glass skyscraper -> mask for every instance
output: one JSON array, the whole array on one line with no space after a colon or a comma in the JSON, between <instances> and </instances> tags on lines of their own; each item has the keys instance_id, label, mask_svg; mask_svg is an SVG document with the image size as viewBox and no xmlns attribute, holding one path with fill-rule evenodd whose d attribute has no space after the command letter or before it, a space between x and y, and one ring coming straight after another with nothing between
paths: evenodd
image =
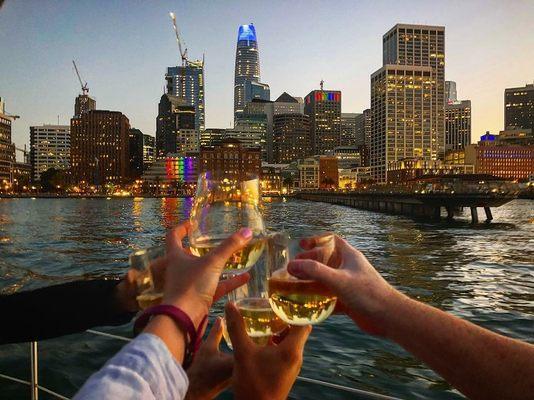
<instances>
[{"instance_id":1,"label":"glass skyscraper","mask_svg":"<svg viewBox=\"0 0 534 400\"><path fill-rule=\"evenodd\" d=\"M186 104L195 107L195 130L199 131L204 129L205 123L204 77L204 65L203 61L187 61L187 65L183 66L168 67L165 77L167 83L166 90L167 94L175 96L185 101Z\"/></svg>"},{"instance_id":2,"label":"glass skyscraper","mask_svg":"<svg viewBox=\"0 0 534 400\"><path fill-rule=\"evenodd\" d=\"M260 82L260 73L259 56L257 40L255 28L253 24L239 26L236 54L235 67L234 105L234 116L243 112L246 104L245 87L248 82Z\"/></svg>"}]
</instances>

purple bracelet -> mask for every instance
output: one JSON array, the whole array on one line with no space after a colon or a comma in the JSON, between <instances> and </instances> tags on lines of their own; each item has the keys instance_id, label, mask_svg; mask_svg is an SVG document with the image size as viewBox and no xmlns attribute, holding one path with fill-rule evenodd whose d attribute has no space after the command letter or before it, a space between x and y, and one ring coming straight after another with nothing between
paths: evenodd
<instances>
[{"instance_id":1,"label":"purple bracelet","mask_svg":"<svg viewBox=\"0 0 534 400\"><path fill-rule=\"evenodd\" d=\"M190 317L183 311L175 306L162 304L150 307L143 312L136 320L134 324L134 333L138 333L143 330L153 317L159 315L165 315L171 318L179 328L184 331L185 343L185 351L183 365L184 369L187 369L191 364L195 354L200 346L202 339L202 334L203 328L207 320L207 315L202 319L197 331Z\"/></svg>"}]
</instances>

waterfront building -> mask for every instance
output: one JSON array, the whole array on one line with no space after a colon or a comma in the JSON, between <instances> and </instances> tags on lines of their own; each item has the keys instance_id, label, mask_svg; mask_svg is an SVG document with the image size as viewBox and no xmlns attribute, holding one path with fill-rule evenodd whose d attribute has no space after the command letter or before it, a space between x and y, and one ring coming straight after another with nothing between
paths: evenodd
<instances>
[{"instance_id":1,"label":"waterfront building","mask_svg":"<svg viewBox=\"0 0 534 400\"><path fill-rule=\"evenodd\" d=\"M129 131L130 127L128 118L120 112L105 110L91 110L76 117L72 118L70 127L71 141L70 163L73 182L84 185L102 185L108 183L115 184L128 183L131 179Z\"/></svg>"},{"instance_id":2,"label":"waterfront building","mask_svg":"<svg viewBox=\"0 0 534 400\"><path fill-rule=\"evenodd\" d=\"M70 135L70 125L45 125L38 126L30 126L30 152L31 178L32 182L40 182L40 174L51 168L59 170L68 170L70 167L70 144L71 140Z\"/></svg>"},{"instance_id":3,"label":"waterfront building","mask_svg":"<svg viewBox=\"0 0 534 400\"><path fill-rule=\"evenodd\" d=\"M528 180L529 176L534 174L534 145L519 145L507 144L498 140L497 135L491 135L488 131L476 145L468 145L465 149L465 163L475 165L475 172L481 174L487 174L506 179L517 180Z\"/></svg>"},{"instance_id":4,"label":"waterfront building","mask_svg":"<svg viewBox=\"0 0 534 400\"><path fill-rule=\"evenodd\" d=\"M341 189L349 189L347 190L353 189L356 185L356 173L354 169L350 169L340 168L338 170L338 188Z\"/></svg>"},{"instance_id":5,"label":"waterfront building","mask_svg":"<svg viewBox=\"0 0 534 400\"><path fill-rule=\"evenodd\" d=\"M5 103L0 96L0 183L5 184L12 182L12 168L15 161L15 147L11 140L12 124L14 118L5 112Z\"/></svg>"},{"instance_id":6,"label":"waterfront building","mask_svg":"<svg viewBox=\"0 0 534 400\"><path fill-rule=\"evenodd\" d=\"M319 187L319 162L318 157L310 157L298 161L299 181L299 186L300 190L317 190Z\"/></svg>"},{"instance_id":7,"label":"waterfront building","mask_svg":"<svg viewBox=\"0 0 534 400\"><path fill-rule=\"evenodd\" d=\"M165 157L167 153L182 153L199 150L199 132L195 128L195 110L193 106L189 105L182 99L176 96L165 94L160 99L158 115L156 121L156 139L157 157Z\"/></svg>"},{"instance_id":8,"label":"waterfront building","mask_svg":"<svg viewBox=\"0 0 534 400\"><path fill-rule=\"evenodd\" d=\"M504 100L505 106L504 111L505 129L513 127L517 128L530 129L534 130L534 83L532 84L527 84L523 87L505 89Z\"/></svg>"},{"instance_id":9,"label":"waterfront building","mask_svg":"<svg viewBox=\"0 0 534 400\"><path fill-rule=\"evenodd\" d=\"M445 150L447 151L460 149L471 143L471 104L470 100L450 102L445 105Z\"/></svg>"},{"instance_id":10,"label":"waterfront building","mask_svg":"<svg viewBox=\"0 0 534 400\"><path fill-rule=\"evenodd\" d=\"M319 156L319 189L326 189L337 188L338 184L339 177L338 166L338 158L331 156Z\"/></svg>"},{"instance_id":11,"label":"waterfront building","mask_svg":"<svg viewBox=\"0 0 534 400\"><path fill-rule=\"evenodd\" d=\"M340 146L354 146L357 144L358 134L357 130L358 126L358 118L363 114L353 113L341 113L341 127L340 142Z\"/></svg>"},{"instance_id":12,"label":"waterfront building","mask_svg":"<svg viewBox=\"0 0 534 400\"><path fill-rule=\"evenodd\" d=\"M154 162L156 158L156 146L155 137L147 134L143 134L143 170L148 169Z\"/></svg>"},{"instance_id":13,"label":"waterfront building","mask_svg":"<svg viewBox=\"0 0 534 400\"><path fill-rule=\"evenodd\" d=\"M433 92L432 71L431 67L386 65L371 75L371 101L372 129L370 149L370 165L372 169L374 179L378 182L387 182L387 166L392 162L409 158L419 158L429 160L435 160L438 156L436 149L433 145L431 96Z\"/></svg>"},{"instance_id":14,"label":"waterfront building","mask_svg":"<svg viewBox=\"0 0 534 400\"><path fill-rule=\"evenodd\" d=\"M452 81L445 81L445 98L446 104L451 104L457 102L457 97L456 82Z\"/></svg>"},{"instance_id":15,"label":"waterfront building","mask_svg":"<svg viewBox=\"0 0 534 400\"><path fill-rule=\"evenodd\" d=\"M242 176L247 173L255 174L259 176L261 172L261 147L250 148L243 145L239 140L232 138L226 138L218 145L201 147L200 152L200 159L199 168L200 172L213 172L228 177L237 177Z\"/></svg>"},{"instance_id":16,"label":"waterfront building","mask_svg":"<svg viewBox=\"0 0 534 400\"><path fill-rule=\"evenodd\" d=\"M371 114L372 122L370 152L370 160L374 178L379 182L387 181L387 166L392 162L407 158L414 158L428 160L435 160L443 156L445 151L445 128L444 124L445 92L444 74L445 62L445 27L434 26L398 24L383 36L383 67L371 75Z\"/></svg>"},{"instance_id":17,"label":"waterfront building","mask_svg":"<svg viewBox=\"0 0 534 400\"><path fill-rule=\"evenodd\" d=\"M362 166L362 159L361 152L362 148L355 146L339 146L332 151L332 155L337 158L338 162L338 167L341 169L350 169Z\"/></svg>"},{"instance_id":18,"label":"waterfront building","mask_svg":"<svg viewBox=\"0 0 534 400\"><path fill-rule=\"evenodd\" d=\"M197 131L204 129L205 125L204 73L204 60L193 61L187 60L185 65L172 67L168 67L165 75L166 83L166 93L170 95L175 96L183 100L184 104L194 107L195 123L193 128Z\"/></svg>"},{"instance_id":19,"label":"waterfront building","mask_svg":"<svg viewBox=\"0 0 534 400\"><path fill-rule=\"evenodd\" d=\"M284 176L284 172L287 168L289 164L276 164L262 163L261 168L261 187L262 193L267 194L283 194L287 193L287 189L284 183L285 179Z\"/></svg>"},{"instance_id":20,"label":"waterfront building","mask_svg":"<svg viewBox=\"0 0 534 400\"><path fill-rule=\"evenodd\" d=\"M363 166L361 167L353 168L352 170L354 173L356 184L360 184L373 183L374 181L371 169L371 167L367 166Z\"/></svg>"},{"instance_id":21,"label":"waterfront building","mask_svg":"<svg viewBox=\"0 0 534 400\"><path fill-rule=\"evenodd\" d=\"M304 110L306 115L310 116L310 126L313 154L325 154L328 150L332 150L336 147L340 145L341 127L341 92L328 90L312 90L305 98Z\"/></svg>"},{"instance_id":22,"label":"waterfront building","mask_svg":"<svg viewBox=\"0 0 534 400\"><path fill-rule=\"evenodd\" d=\"M247 82L260 82L260 70L259 53L256 32L253 24L240 25L238 32L235 65L234 98L234 115L236 116L244 111L244 108L247 102L245 95L245 86Z\"/></svg>"},{"instance_id":23,"label":"waterfront building","mask_svg":"<svg viewBox=\"0 0 534 400\"><path fill-rule=\"evenodd\" d=\"M130 128L129 133L129 149L130 175L132 179L136 179L140 177L143 172L144 168L143 164L144 154L144 140L142 131L138 129L134 128Z\"/></svg>"},{"instance_id":24,"label":"waterfront building","mask_svg":"<svg viewBox=\"0 0 534 400\"><path fill-rule=\"evenodd\" d=\"M142 175L143 186L154 192L154 188L159 189L179 188L181 184L195 184L198 178L199 170L199 160L198 153L193 153L185 155L169 153L163 158L156 160Z\"/></svg>"},{"instance_id":25,"label":"waterfront building","mask_svg":"<svg viewBox=\"0 0 534 400\"><path fill-rule=\"evenodd\" d=\"M403 182L430 175L443 175L466 174L472 174L476 171L474 165L470 164L447 164L439 160L432 160L412 158L413 159L404 159L390 162L388 166L388 178L389 182L394 183Z\"/></svg>"},{"instance_id":26,"label":"waterfront building","mask_svg":"<svg viewBox=\"0 0 534 400\"><path fill-rule=\"evenodd\" d=\"M81 94L76 97L75 101L74 112L74 117L78 117L87 112L92 110L96 110L96 100L86 94Z\"/></svg>"},{"instance_id":27,"label":"waterfront building","mask_svg":"<svg viewBox=\"0 0 534 400\"><path fill-rule=\"evenodd\" d=\"M242 114L237 120L234 128L226 130L225 138L238 139L245 148L261 148L262 161L267 161L266 135L267 131L267 116L264 114Z\"/></svg>"},{"instance_id":28,"label":"waterfront building","mask_svg":"<svg viewBox=\"0 0 534 400\"><path fill-rule=\"evenodd\" d=\"M298 161L299 179L299 186L301 190L320 189L328 189L337 188L339 179L337 158L332 156L318 155Z\"/></svg>"},{"instance_id":29,"label":"waterfront building","mask_svg":"<svg viewBox=\"0 0 534 400\"><path fill-rule=\"evenodd\" d=\"M212 146L220 144L225 137L226 133L226 129L222 128L207 128L200 132L200 146Z\"/></svg>"},{"instance_id":30,"label":"waterfront building","mask_svg":"<svg viewBox=\"0 0 534 400\"><path fill-rule=\"evenodd\" d=\"M273 120L273 158L275 163L289 163L296 160L305 158L313 154L312 151L310 127L309 116L307 115L294 113L292 114L275 114Z\"/></svg>"},{"instance_id":31,"label":"waterfront building","mask_svg":"<svg viewBox=\"0 0 534 400\"><path fill-rule=\"evenodd\" d=\"M18 193L25 191L30 186L32 173L32 167L30 163L24 162L18 162L14 161L12 169L12 188L13 192Z\"/></svg>"}]
</instances>

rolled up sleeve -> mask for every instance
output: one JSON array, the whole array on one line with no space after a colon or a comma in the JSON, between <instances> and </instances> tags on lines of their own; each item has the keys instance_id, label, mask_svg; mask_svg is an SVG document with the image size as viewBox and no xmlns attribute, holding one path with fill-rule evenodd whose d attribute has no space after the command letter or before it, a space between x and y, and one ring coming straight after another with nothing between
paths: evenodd
<instances>
[{"instance_id":1,"label":"rolled up sleeve","mask_svg":"<svg viewBox=\"0 0 534 400\"><path fill-rule=\"evenodd\" d=\"M183 399L186 394L189 382L186 374L181 365L174 359L161 339L154 335L145 333L139 336L127 345L109 361L97 372L90 377L74 398L79 400L94 399Z\"/></svg>"}]
</instances>

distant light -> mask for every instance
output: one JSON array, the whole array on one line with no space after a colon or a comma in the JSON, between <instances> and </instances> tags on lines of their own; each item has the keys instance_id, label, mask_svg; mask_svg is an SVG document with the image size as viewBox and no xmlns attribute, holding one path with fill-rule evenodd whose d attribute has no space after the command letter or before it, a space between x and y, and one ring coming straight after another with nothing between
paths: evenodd
<instances>
[{"instance_id":1,"label":"distant light","mask_svg":"<svg viewBox=\"0 0 534 400\"><path fill-rule=\"evenodd\" d=\"M238 33L238 41L244 40L249 41L257 41L255 28L253 24L249 24L245 25L241 25L239 28Z\"/></svg>"}]
</instances>

